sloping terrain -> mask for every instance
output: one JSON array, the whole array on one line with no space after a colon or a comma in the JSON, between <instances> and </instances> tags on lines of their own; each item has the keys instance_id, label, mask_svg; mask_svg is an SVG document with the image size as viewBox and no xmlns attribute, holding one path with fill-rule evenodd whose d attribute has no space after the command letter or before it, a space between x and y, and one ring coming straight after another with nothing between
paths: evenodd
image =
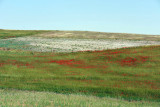
<instances>
[{"instance_id":1,"label":"sloping terrain","mask_svg":"<svg viewBox=\"0 0 160 107\"><path fill-rule=\"evenodd\" d=\"M31 36L38 34L48 32L50 31L42 30L6 30L0 29L0 39L5 39L10 38L21 37L28 36L33 35Z\"/></svg>"},{"instance_id":2,"label":"sloping terrain","mask_svg":"<svg viewBox=\"0 0 160 107\"><path fill-rule=\"evenodd\" d=\"M49 32L48 32L36 35L35 36L45 37L49 38L47 37L51 38L55 37L72 38L85 38L100 39L121 39L136 40L144 40L159 41L160 39L160 35L149 35L139 34L135 34L119 33L112 33L100 32L84 31L51 31Z\"/></svg>"},{"instance_id":3,"label":"sloping terrain","mask_svg":"<svg viewBox=\"0 0 160 107\"><path fill-rule=\"evenodd\" d=\"M84 38L97 39L122 39L126 40L124 39L135 40L139 40L156 41L160 41L160 35L152 35L136 34L119 33L111 33L101 32L85 31L66 31L50 30L2 30L1 28L0 33L0 37L1 39L4 38L23 37L21 36L31 36L32 34L32 38L34 36L50 38L56 38L54 37L63 38L82 38L86 39Z\"/></svg>"},{"instance_id":4,"label":"sloping terrain","mask_svg":"<svg viewBox=\"0 0 160 107\"><path fill-rule=\"evenodd\" d=\"M84 93L99 96L111 96L116 97L120 96L127 99L138 100L142 99L149 100L159 100L160 94L160 80L159 76L160 72L160 65L159 67L160 59L160 46L150 46L146 47L141 47L118 49L111 50L93 51L80 52L70 53L43 53L27 51L19 51L15 50L11 51L4 51L0 50L0 71L1 81L0 88L10 88L30 90L44 91L51 91L59 93Z\"/></svg>"},{"instance_id":5,"label":"sloping terrain","mask_svg":"<svg viewBox=\"0 0 160 107\"><path fill-rule=\"evenodd\" d=\"M11 49L17 49L33 51L40 52L74 52L78 51L95 50L99 50L112 49L128 47L144 46L151 45L160 45L160 41L146 41L138 40L140 41L130 40L125 40L121 39L117 40L109 39L88 39L70 38L51 38L35 37L27 36L29 37L21 37L5 39L0 39L0 47Z\"/></svg>"},{"instance_id":6,"label":"sloping terrain","mask_svg":"<svg viewBox=\"0 0 160 107\"><path fill-rule=\"evenodd\" d=\"M136 106L139 104L143 106L153 104L153 106L158 107L160 100L160 52L159 35L144 35L122 34L92 32L72 31L26 31L0 30L0 84L2 99L6 104L10 105L14 104L17 105L17 103L7 103L10 99L7 95L12 96L13 91L5 91L8 89L27 90L32 92L29 95L34 95L32 91L45 91L42 96L47 98L40 101L39 103L47 106L57 105L58 107L61 104L54 102L50 103L47 99L52 98L54 96L58 97L58 94L49 96L46 93L50 92L59 93L64 96L75 94L79 95L77 98L85 98L80 96L82 95L92 96L92 101L99 100L99 105L103 104L107 106L112 106L116 102L109 99L105 99L113 102L108 105L104 103L102 98L110 97L111 98L116 99L116 101L120 100L116 106L121 106L130 102L131 105ZM28 104L33 104L35 100L21 100L19 105ZM21 95L15 95L18 97L24 96L29 97L26 91L22 92L18 91ZM76 102L73 96L73 100L64 100L72 103ZM61 97L56 99L56 101L64 99ZM81 100L84 106L85 101ZM145 103L136 102L138 101L141 101ZM63 104L69 104L64 102L63 102ZM97 98L93 98L94 95Z\"/></svg>"},{"instance_id":7,"label":"sloping terrain","mask_svg":"<svg viewBox=\"0 0 160 107\"><path fill-rule=\"evenodd\" d=\"M120 107L118 106L125 107L159 107L160 103L148 101L149 102L141 101L131 101L129 102L125 100L117 99L108 97L102 98L97 97L93 96L89 96L77 94L59 94L51 92L43 92L29 91L11 90L7 90L1 89L0 92L1 99L0 104L3 107L11 107L9 106L16 107L31 107L35 106L42 107L80 107Z\"/></svg>"}]
</instances>

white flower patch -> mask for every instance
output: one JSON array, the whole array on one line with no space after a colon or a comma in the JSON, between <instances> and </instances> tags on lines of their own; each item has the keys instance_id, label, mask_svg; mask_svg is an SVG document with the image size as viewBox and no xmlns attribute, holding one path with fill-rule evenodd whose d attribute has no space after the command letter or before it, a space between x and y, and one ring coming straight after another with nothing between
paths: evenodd
<instances>
[{"instance_id":1,"label":"white flower patch","mask_svg":"<svg viewBox=\"0 0 160 107\"><path fill-rule=\"evenodd\" d=\"M52 39L37 37L20 37L18 38L7 39L9 40L13 42L11 43L21 43L25 44L25 45L23 49L28 50L30 50L40 52L74 52L79 51L94 50L98 50L113 49L127 47L143 46L150 45L160 45L160 41L141 41L127 40L123 40L99 39L87 39L63 38L50 38ZM27 47L26 49L25 47L26 45Z\"/></svg>"}]
</instances>

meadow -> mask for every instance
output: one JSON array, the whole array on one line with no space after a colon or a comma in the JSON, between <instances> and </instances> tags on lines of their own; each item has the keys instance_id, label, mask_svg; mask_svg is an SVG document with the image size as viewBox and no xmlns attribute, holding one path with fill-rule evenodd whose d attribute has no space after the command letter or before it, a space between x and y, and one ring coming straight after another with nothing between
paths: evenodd
<instances>
[{"instance_id":1,"label":"meadow","mask_svg":"<svg viewBox=\"0 0 160 107\"><path fill-rule=\"evenodd\" d=\"M13 105L18 106L17 104L22 106L31 105L38 106L42 105L49 106L92 106L90 107L97 106L129 106L151 106L158 107L160 104L160 46L159 41L147 41L147 42L139 40L134 41L129 41L120 47L113 47L116 49L96 48L91 48L89 46L94 46L93 41L97 43L98 40L82 39L92 44L87 45L89 48L83 46L84 49L78 49L74 51L69 49L65 51L57 51L64 48L61 48L54 51L37 51L32 48L25 49L25 47L31 44L31 38L33 42L37 41L30 37L36 37L40 36L42 42L42 32L44 36L44 34L52 32L52 31L31 31L24 31L22 36L20 38L22 31L14 31L16 38L8 35L13 32L4 30L0 30L1 34L0 45L0 75L1 101L0 105ZM136 41L140 45L131 45L131 47L126 47L130 43L136 43ZM10 103L6 101L12 100L14 101L16 100L15 96L17 96L18 102L14 102ZM55 39L58 40L60 39L62 43L68 43L62 38ZM29 42L26 38L26 43L23 41L25 36L29 37ZM98 42L102 44L98 46L104 45L102 41L107 42L104 40ZM62 45L68 49L68 45ZM42 50L46 48L41 48L37 48ZM50 101L53 97L54 101ZM45 37L44 42L47 38L49 37ZM20 40L16 43L15 40ZM55 43L51 45L57 45ZM24 95L25 99L22 99ZM32 97L30 101L29 97ZM5 39L3 38L7 35ZM86 42L81 43L86 44ZM78 103L73 103L76 101ZM3 33L8 32L10 33ZM46 45L45 43L41 42ZM76 43L72 44L75 45Z\"/></svg>"},{"instance_id":2,"label":"meadow","mask_svg":"<svg viewBox=\"0 0 160 107\"><path fill-rule=\"evenodd\" d=\"M93 96L89 96L78 94L59 94L51 92L43 92L27 91L13 90L15 89L9 90L5 90L1 89L0 92L1 99L0 104L3 107L38 107L36 106L41 107L158 107L160 103L154 102L138 101L134 101L130 102L125 100L118 99L107 97L101 98Z\"/></svg>"}]
</instances>

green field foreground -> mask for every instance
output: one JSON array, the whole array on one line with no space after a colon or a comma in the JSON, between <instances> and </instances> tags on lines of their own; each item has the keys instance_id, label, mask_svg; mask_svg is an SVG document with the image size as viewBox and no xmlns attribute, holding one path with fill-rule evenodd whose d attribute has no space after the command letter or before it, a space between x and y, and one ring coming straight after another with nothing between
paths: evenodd
<instances>
[{"instance_id":1,"label":"green field foreground","mask_svg":"<svg viewBox=\"0 0 160 107\"><path fill-rule=\"evenodd\" d=\"M83 51L67 53L41 52L25 51L0 47L0 106L34 106L56 106L60 107L67 106L79 107L88 106L92 107L115 106L119 107L123 106L130 107L140 107L138 106L147 107L160 107L160 45L154 46L144 46L128 48L114 49L105 50L97 51ZM34 31L0 30L0 39L12 38L26 36L44 36L48 33L51 38L62 33L64 37L68 32L54 31L55 32L47 31ZM85 36L86 33L91 36L94 32L80 32ZM128 39L134 37L134 35L130 36L128 34ZM79 32L70 32L76 34L81 33ZM159 37L154 37L153 41L154 40ZM147 37L148 40L150 37ZM96 37L97 33L95 33Z\"/></svg>"},{"instance_id":2,"label":"green field foreground","mask_svg":"<svg viewBox=\"0 0 160 107\"><path fill-rule=\"evenodd\" d=\"M150 100L159 101L160 95L160 65L159 67L160 59L160 46L149 46L145 47L139 47L119 49L99 51L92 51L69 53L61 53L57 54L53 53L42 53L26 51L11 50L9 51L0 50L0 88L12 88L24 90L49 91L60 93L83 93L87 95L92 95L102 97L109 96L127 99L128 100Z\"/></svg>"},{"instance_id":3,"label":"green field foreground","mask_svg":"<svg viewBox=\"0 0 160 107\"><path fill-rule=\"evenodd\" d=\"M67 94L69 95L63 94L58 94L51 92L43 92L27 91L11 90L7 90L1 89L0 92L0 103L1 107L158 107L160 106L160 102L154 102L134 101L130 102L123 100L106 97L107 98L101 98L93 96L80 95L76 94Z\"/></svg>"}]
</instances>

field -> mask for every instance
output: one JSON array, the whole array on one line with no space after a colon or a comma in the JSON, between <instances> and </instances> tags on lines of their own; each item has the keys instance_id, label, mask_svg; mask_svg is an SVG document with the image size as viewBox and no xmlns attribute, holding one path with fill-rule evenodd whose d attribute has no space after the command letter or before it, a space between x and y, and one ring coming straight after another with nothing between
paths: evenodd
<instances>
[{"instance_id":1,"label":"field","mask_svg":"<svg viewBox=\"0 0 160 107\"><path fill-rule=\"evenodd\" d=\"M129 101L118 99L111 98L109 97L101 98L93 96L89 96L77 94L69 94L71 95L64 94L58 94L51 92L42 92L26 91L12 90L14 89L10 90L0 90L1 101L0 104L3 107L11 107L9 106L16 107L47 107L45 106L54 107L158 107L159 105L159 103L155 102L135 101L129 102Z\"/></svg>"},{"instance_id":2,"label":"field","mask_svg":"<svg viewBox=\"0 0 160 107\"><path fill-rule=\"evenodd\" d=\"M138 39L134 36L140 36L145 39L144 35L131 35L132 40L127 39L128 33L125 40L122 38L115 39L104 36L104 38L95 37L96 32L92 38L78 37L71 37L74 35L63 36L57 37L57 33L64 33L64 31L14 31L0 30L0 75L1 101L1 105L12 105L16 106L20 105L25 106L29 105L40 106L87 106L95 107L112 106L145 106L143 107L150 106L158 107L160 103L160 41L156 38L160 38L159 36L152 37L152 40ZM85 34L91 35L94 32L89 33ZM108 35L102 33L98 33L101 35ZM9 35L13 33L14 37ZM146 37L150 37L152 35L147 35ZM6 102L12 100L12 103ZM48 34L49 36L42 37ZM56 32L55 35L51 33ZM16 99L19 102L15 102ZM22 98L23 95L25 99ZM121 34L114 35L116 36Z\"/></svg>"}]
</instances>

